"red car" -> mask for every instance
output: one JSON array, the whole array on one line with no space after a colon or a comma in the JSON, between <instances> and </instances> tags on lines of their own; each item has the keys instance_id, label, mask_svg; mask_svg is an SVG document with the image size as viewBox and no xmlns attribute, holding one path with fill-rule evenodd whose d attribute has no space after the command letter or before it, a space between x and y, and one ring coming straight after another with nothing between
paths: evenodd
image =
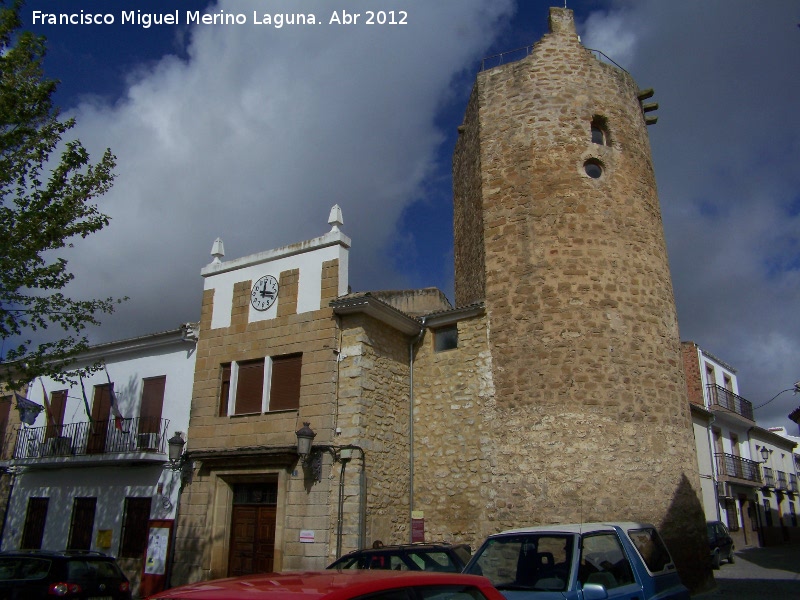
<instances>
[{"instance_id":1,"label":"red car","mask_svg":"<svg viewBox=\"0 0 800 600\"><path fill-rule=\"evenodd\" d=\"M355 600L367 597L371 600L504 600L503 596L484 577L451 573L375 570L326 570L324 571L271 573L200 582L168 590L152 596L148 600L233 600L237 599L258 600L262 599L279 600Z\"/></svg>"}]
</instances>

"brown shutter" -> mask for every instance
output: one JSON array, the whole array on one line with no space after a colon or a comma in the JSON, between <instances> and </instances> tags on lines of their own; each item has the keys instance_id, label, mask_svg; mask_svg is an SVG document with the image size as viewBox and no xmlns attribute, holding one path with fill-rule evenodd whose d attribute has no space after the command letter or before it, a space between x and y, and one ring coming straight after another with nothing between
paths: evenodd
<instances>
[{"instance_id":1,"label":"brown shutter","mask_svg":"<svg viewBox=\"0 0 800 600\"><path fill-rule=\"evenodd\" d=\"M161 376L144 379L140 412L140 419L138 431L141 433L159 433L163 404L166 379L166 376Z\"/></svg>"},{"instance_id":2,"label":"brown shutter","mask_svg":"<svg viewBox=\"0 0 800 600\"><path fill-rule=\"evenodd\" d=\"M269 411L298 409L299 407L302 354L273 357L269 405Z\"/></svg>"},{"instance_id":3,"label":"brown shutter","mask_svg":"<svg viewBox=\"0 0 800 600\"><path fill-rule=\"evenodd\" d=\"M130 558L143 558L146 549L148 534L148 524L151 508L151 498L127 497L125 501L125 509L121 537L119 556Z\"/></svg>"},{"instance_id":4,"label":"brown shutter","mask_svg":"<svg viewBox=\"0 0 800 600\"><path fill-rule=\"evenodd\" d=\"M93 497L83 498L78 497L74 499L72 519L68 547L69 550L90 550L91 546L94 524L97 498Z\"/></svg>"},{"instance_id":5,"label":"brown shutter","mask_svg":"<svg viewBox=\"0 0 800 600\"><path fill-rule=\"evenodd\" d=\"M29 497L20 549L41 549L42 542L49 502L49 498Z\"/></svg>"},{"instance_id":6,"label":"brown shutter","mask_svg":"<svg viewBox=\"0 0 800 600\"><path fill-rule=\"evenodd\" d=\"M262 405L263 386L264 376L264 359L260 359L256 361L243 362L239 364L237 383L235 409L235 414L241 414L260 413Z\"/></svg>"},{"instance_id":7,"label":"brown shutter","mask_svg":"<svg viewBox=\"0 0 800 600\"><path fill-rule=\"evenodd\" d=\"M47 417L47 426L45 434L46 439L57 437L61 435L67 397L67 390L60 390L51 393L49 402L51 414Z\"/></svg>"}]
</instances>

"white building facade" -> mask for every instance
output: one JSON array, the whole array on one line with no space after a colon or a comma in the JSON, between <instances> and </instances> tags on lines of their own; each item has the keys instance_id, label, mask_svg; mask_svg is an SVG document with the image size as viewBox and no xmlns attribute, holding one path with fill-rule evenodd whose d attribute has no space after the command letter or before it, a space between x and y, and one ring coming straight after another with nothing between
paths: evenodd
<instances>
[{"instance_id":1,"label":"white building facade","mask_svg":"<svg viewBox=\"0 0 800 600\"><path fill-rule=\"evenodd\" d=\"M691 405L696 448L703 492L702 499L707 520L720 520L728 526L737 548L780 544L800 539L798 524L798 472L800 456L795 453L798 439L788 435L783 428L768 430L757 425L753 404L740 395L735 369L693 342L683 342L682 346L688 393Z\"/></svg>"},{"instance_id":2,"label":"white building facade","mask_svg":"<svg viewBox=\"0 0 800 600\"><path fill-rule=\"evenodd\" d=\"M95 346L79 358L76 366L102 365L101 369L82 379L62 382L46 377L30 383L26 397L43 408L28 425L20 422L7 433L2 465L12 478L12 489L2 533L2 549L66 549L99 551L115 556L138 594L142 581L145 594L162 586L165 579L182 478L168 462L168 439L178 432L185 438L188 427L195 361L196 329L191 323L174 330Z\"/></svg>"},{"instance_id":3,"label":"white building facade","mask_svg":"<svg viewBox=\"0 0 800 600\"><path fill-rule=\"evenodd\" d=\"M763 528L763 540L765 545L774 545L782 543L800 541L800 528L798 528L798 470L800 466L800 455L797 450L800 438L789 435L783 427L764 429L757 427L752 430L751 443L753 453L762 457L763 487L758 491L759 503L759 515Z\"/></svg>"}]
</instances>

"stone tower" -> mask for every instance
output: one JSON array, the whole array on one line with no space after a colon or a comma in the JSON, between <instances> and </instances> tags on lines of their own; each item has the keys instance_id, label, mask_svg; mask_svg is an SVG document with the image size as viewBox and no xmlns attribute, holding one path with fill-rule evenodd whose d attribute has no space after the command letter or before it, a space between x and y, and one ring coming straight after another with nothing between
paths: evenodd
<instances>
[{"instance_id":1,"label":"stone tower","mask_svg":"<svg viewBox=\"0 0 800 600\"><path fill-rule=\"evenodd\" d=\"M643 520L661 527L686 584L696 589L706 586L710 577L698 472L682 365L675 305L647 130L646 97L626 71L601 61L579 43L570 9L550 8L550 30L525 58L480 72L473 90L453 157L456 290L457 307L484 300L494 393L490 452L494 529L535 524L606 520Z\"/></svg>"}]
</instances>

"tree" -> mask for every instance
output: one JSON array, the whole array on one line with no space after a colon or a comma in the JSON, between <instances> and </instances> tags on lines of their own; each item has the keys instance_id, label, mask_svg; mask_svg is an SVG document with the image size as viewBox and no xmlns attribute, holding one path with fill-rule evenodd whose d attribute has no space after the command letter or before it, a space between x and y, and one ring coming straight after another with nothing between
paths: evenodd
<instances>
[{"instance_id":1,"label":"tree","mask_svg":"<svg viewBox=\"0 0 800 600\"><path fill-rule=\"evenodd\" d=\"M42 62L46 52L45 38L19 29L22 0L0 0L0 334L6 356L0 356L0 382L15 390L40 375L70 375L69 364L75 355L88 348L87 326L99 324L99 315L112 313L118 301L112 298L83 300L69 297L62 291L74 277L59 251L73 246L73 241L99 231L110 222L92 201L110 189L114 178L115 156L107 149L98 164L91 164L89 155L78 140L62 142L62 138L75 124L74 119L60 119L60 111L51 101L59 82L44 77ZM50 158L58 146L61 151L57 161ZM56 336L44 331L52 327L57 330Z\"/></svg>"}]
</instances>

